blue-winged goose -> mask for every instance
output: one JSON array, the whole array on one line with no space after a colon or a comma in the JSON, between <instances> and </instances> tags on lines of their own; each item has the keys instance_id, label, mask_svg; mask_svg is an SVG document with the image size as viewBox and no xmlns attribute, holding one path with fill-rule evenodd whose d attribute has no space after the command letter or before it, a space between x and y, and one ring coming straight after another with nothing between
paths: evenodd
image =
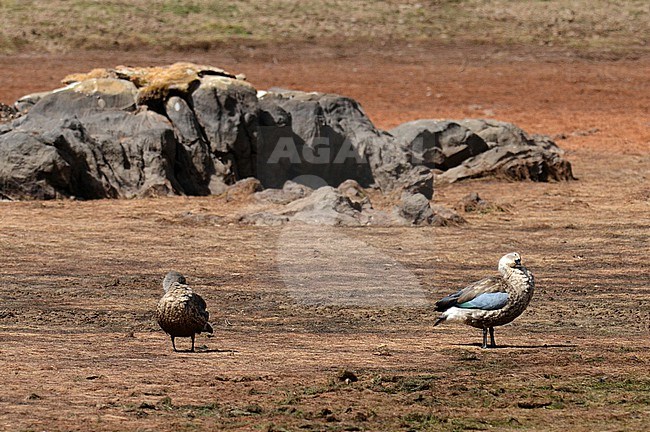
<instances>
[{"instance_id":1,"label":"blue-winged goose","mask_svg":"<svg viewBox=\"0 0 650 432\"><path fill-rule=\"evenodd\" d=\"M524 311L533 295L534 289L534 276L522 265L519 253L513 252L502 257L497 265L501 276L496 276L485 278L473 283L459 291L443 298L436 303L436 310L442 313L434 325L435 326L445 321L454 321L463 323L483 330L483 341L482 348L487 348L487 335L489 330L491 340L490 347L496 347L494 336L494 327L506 324L512 321Z\"/></svg>"}]
</instances>

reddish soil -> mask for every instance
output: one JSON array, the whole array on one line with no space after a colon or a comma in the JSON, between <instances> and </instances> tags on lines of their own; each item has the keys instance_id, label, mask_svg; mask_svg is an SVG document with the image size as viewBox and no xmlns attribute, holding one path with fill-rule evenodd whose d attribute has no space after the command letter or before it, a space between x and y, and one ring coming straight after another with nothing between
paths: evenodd
<instances>
[{"instance_id":1,"label":"reddish soil","mask_svg":"<svg viewBox=\"0 0 650 432\"><path fill-rule=\"evenodd\" d=\"M291 50L255 47L196 53L110 52L1 57L0 101L10 103L23 94L53 89L64 75L97 67L164 64L181 60L212 64L245 75L260 89L275 86L340 93L358 99L378 127L388 128L415 118L491 117L515 123L530 132L554 135L574 166L577 181L564 183L516 183L482 180L438 188L435 201L451 206L472 190L501 207L488 212L464 214L469 224L460 227L335 229L242 227L231 223L245 203L216 197L100 201L0 202L0 330L0 430L351 430L650 430L650 92L650 59L588 60L558 52L501 51L471 47L390 47L365 51L340 48L293 46ZM460 326L431 327L436 317L430 306L396 307L370 302L367 306L303 304L289 288L282 263L302 267L306 290L359 285L385 271L386 288L397 300L414 294L399 285L398 267L419 283L418 291L428 302L494 271L499 257L510 250L518 250L539 284L527 313L495 333L500 349L480 350L480 331ZM198 337L198 353L176 353L152 317L166 270L181 270L209 305L215 326L214 338ZM335 257L325 279L308 267L325 252ZM354 372L359 381L346 382L338 377L343 369ZM299 248L314 250L309 254L287 253Z\"/></svg>"}]
</instances>

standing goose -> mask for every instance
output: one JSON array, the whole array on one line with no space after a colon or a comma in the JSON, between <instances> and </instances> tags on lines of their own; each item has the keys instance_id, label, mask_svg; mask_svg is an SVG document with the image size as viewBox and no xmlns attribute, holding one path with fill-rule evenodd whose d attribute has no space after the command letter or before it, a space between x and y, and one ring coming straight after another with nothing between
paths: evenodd
<instances>
[{"instance_id":1,"label":"standing goose","mask_svg":"<svg viewBox=\"0 0 650 432\"><path fill-rule=\"evenodd\" d=\"M191 351L194 353L195 335L202 332L213 333L213 329L208 321L209 317L205 302L201 296L193 292L187 284L184 276L178 272L172 271L165 276L163 283L164 294L157 305L156 318L159 325L171 338L173 350L176 351L175 342L175 337L190 337L192 342Z\"/></svg>"},{"instance_id":2,"label":"standing goose","mask_svg":"<svg viewBox=\"0 0 650 432\"><path fill-rule=\"evenodd\" d=\"M534 289L534 277L526 268L521 265L521 257L517 252L505 254L499 261L498 268L500 275L485 278L473 283L457 292L443 298L435 303L436 311L443 312L433 326L435 326L445 321L457 321L483 330L483 341L482 348L487 348L487 335L489 330L491 340L490 347L496 347L494 336L494 327L506 324L512 321L524 311L533 295Z\"/></svg>"}]
</instances>

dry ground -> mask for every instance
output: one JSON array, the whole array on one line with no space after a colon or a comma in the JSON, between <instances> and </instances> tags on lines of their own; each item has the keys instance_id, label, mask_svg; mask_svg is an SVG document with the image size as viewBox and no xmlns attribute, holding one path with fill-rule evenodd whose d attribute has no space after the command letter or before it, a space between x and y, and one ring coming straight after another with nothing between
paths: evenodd
<instances>
[{"instance_id":1,"label":"dry ground","mask_svg":"<svg viewBox=\"0 0 650 432\"><path fill-rule=\"evenodd\" d=\"M17 55L1 58L0 101L10 103L23 93L51 89L66 73L122 63L144 65L186 60L208 63L246 74L257 87L280 86L342 93L359 99L375 123L386 128L414 118L492 117L517 123L528 131L556 135L574 166L578 182L545 184L475 181L438 189L434 200L451 206L472 190L507 210L465 215L469 223L464 227L327 229L241 227L231 223L243 204L218 197L79 202L0 202L0 381L0 430L387 430L650 430L650 87L647 74L650 60L588 61L545 50L531 52L417 45L368 50L296 46L289 52L253 47L202 53L80 53L65 55ZM480 331L458 326L431 327L436 316L424 305L393 307L368 299L368 305L308 305L287 284L286 264L303 268L305 290L358 289L381 274L394 301L413 296L429 301L493 271L500 255L517 249L537 278L538 288L528 311L512 324L497 330L498 350L479 350ZM169 340L152 319L162 276L171 268L183 271L211 308L216 337L198 338L198 353L172 353ZM309 268L324 255L334 257L325 277ZM353 371L359 380L348 384L338 378L342 369Z\"/></svg>"}]
</instances>

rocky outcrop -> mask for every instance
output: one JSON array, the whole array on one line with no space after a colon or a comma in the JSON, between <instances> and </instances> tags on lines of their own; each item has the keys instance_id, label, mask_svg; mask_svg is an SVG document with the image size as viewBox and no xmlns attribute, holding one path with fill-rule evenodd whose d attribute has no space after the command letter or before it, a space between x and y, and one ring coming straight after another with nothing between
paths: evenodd
<instances>
[{"instance_id":1,"label":"rocky outcrop","mask_svg":"<svg viewBox=\"0 0 650 432\"><path fill-rule=\"evenodd\" d=\"M433 212L428 199L421 194L412 194L404 193L401 198L400 202L396 209L399 216L414 225L430 224L434 216Z\"/></svg>"},{"instance_id":2,"label":"rocky outcrop","mask_svg":"<svg viewBox=\"0 0 650 432\"><path fill-rule=\"evenodd\" d=\"M411 162L416 165L423 165L436 170L438 182L453 182L469 178L494 177L512 180L531 180L535 181L566 180L574 179L570 163L563 156L563 152L550 138L536 135L530 136L513 124L493 120L467 119L456 121L420 120L403 124L390 131L409 152Z\"/></svg>"},{"instance_id":3,"label":"rocky outcrop","mask_svg":"<svg viewBox=\"0 0 650 432\"><path fill-rule=\"evenodd\" d=\"M339 95L276 89L259 92L241 77L211 66L177 63L166 67L97 69L85 74L70 75L63 80L67 87L23 97L12 108L0 104L0 196L10 199L95 198L125 198L174 194L197 195L222 194L241 179L256 178L260 186L252 193L256 199L282 205L309 198L311 191L326 186L339 187L320 198L342 195L359 211L373 211L364 189L375 188L394 197L407 196L401 207L432 198L434 172L439 182L453 182L469 178L490 176L516 180L548 181L573 179L571 167L561 151L548 137L530 136L512 124L490 120L421 120L405 123L386 133L375 127L355 100ZM408 213L404 220L418 225L419 216ZM375 220L386 218L377 212Z\"/></svg>"},{"instance_id":4,"label":"rocky outcrop","mask_svg":"<svg viewBox=\"0 0 650 432\"><path fill-rule=\"evenodd\" d=\"M177 63L166 67L97 69L85 74L70 75L64 79L66 87L49 92L27 95L15 103L17 110L2 116L7 123L0 125L0 193L15 199L73 197L85 199L177 194L197 195L220 194L239 179L257 177L264 187L282 187L288 179L316 188L325 185L335 186L351 178L364 187L377 187L383 191L406 190L432 197L433 179L430 170L409 163L408 152L397 144L392 136L375 128L355 100L337 95L280 91L260 93L240 77L217 68L189 63Z\"/></svg>"}]
</instances>

